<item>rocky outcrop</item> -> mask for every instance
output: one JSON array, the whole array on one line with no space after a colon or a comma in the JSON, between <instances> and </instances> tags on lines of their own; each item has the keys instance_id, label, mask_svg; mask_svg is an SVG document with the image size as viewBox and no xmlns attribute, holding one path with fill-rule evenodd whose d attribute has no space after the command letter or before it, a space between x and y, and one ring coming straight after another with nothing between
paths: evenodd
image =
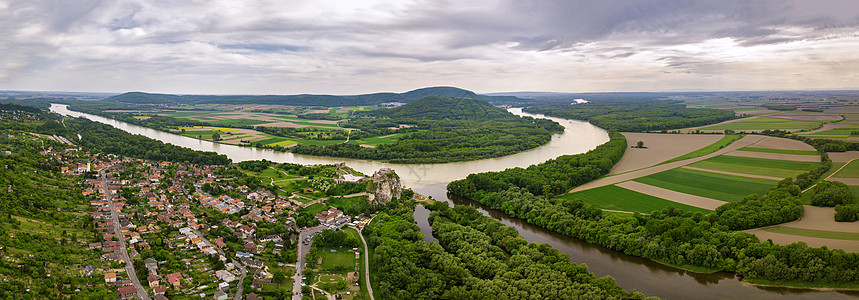
<instances>
[{"instance_id":1,"label":"rocky outcrop","mask_svg":"<svg viewBox=\"0 0 859 300\"><path fill-rule=\"evenodd\" d=\"M370 179L372 183L370 190L375 196L374 200L380 203L386 203L396 198L401 198L403 189L399 176L391 169L387 168L383 168L371 175Z\"/></svg>"}]
</instances>

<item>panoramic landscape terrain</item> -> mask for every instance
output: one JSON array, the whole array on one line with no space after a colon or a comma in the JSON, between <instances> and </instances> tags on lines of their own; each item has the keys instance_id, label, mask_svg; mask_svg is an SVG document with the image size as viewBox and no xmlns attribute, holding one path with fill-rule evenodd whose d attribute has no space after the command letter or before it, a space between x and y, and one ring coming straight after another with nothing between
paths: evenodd
<instances>
[{"instance_id":1,"label":"panoramic landscape terrain","mask_svg":"<svg viewBox=\"0 0 859 300\"><path fill-rule=\"evenodd\" d=\"M62 3L0 1L0 50L0 254L0 299L308 299L859 299L859 88L856 84L859 7L851 2L659 2L494 1L461 3L426 1L317 1L306 3L133 1Z\"/></svg>"}]
</instances>

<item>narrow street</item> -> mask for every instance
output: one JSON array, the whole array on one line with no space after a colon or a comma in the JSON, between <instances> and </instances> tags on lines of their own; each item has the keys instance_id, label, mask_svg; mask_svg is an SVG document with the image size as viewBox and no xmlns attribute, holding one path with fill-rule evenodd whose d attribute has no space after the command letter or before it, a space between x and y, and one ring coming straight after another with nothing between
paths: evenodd
<instances>
[{"instance_id":1,"label":"narrow street","mask_svg":"<svg viewBox=\"0 0 859 300\"><path fill-rule=\"evenodd\" d=\"M302 285L302 272L306 264L304 260L305 256L309 251L312 242L307 245L303 243L304 239L311 234L321 233L324 228L323 226L315 226L299 232L298 243L298 255L295 269L296 273L293 278L294 279L293 294L293 300L299 300L302 298L300 294Z\"/></svg>"},{"instance_id":2,"label":"narrow street","mask_svg":"<svg viewBox=\"0 0 859 300\"><path fill-rule=\"evenodd\" d=\"M119 220L118 217L118 213L114 205L113 198L108 189L108 183L104 171L100 171L100 175L102 182L106 199L108 202L109 207L116 237L118 237L120 244L120 253L122 258L126 264L126 271L129 278L137 289L138 299L147 300L151 300L148 294L140 283L137 277L134 266L131 259L128 255L125 241L125 237L121 233Z\"/></svg>"},{"instance_id":3,"label":"narrow street","mask_svg":"<svg viewBox=\"0 0 859 300\"><path fill-rule=\"evenodd\" d=\"M369 253L368 246L362 234L362 230L358 230L359 234L358 234L364 246L364 255L363 253L365 268L365 272L364 276L365 280L365 284L371 300L374 300L374 296L372 288L370 282L370 278L369 274L370 270L369 257ZM368 224L372 222L372 218L366 223Z\"/></svg>"}]
</instances>

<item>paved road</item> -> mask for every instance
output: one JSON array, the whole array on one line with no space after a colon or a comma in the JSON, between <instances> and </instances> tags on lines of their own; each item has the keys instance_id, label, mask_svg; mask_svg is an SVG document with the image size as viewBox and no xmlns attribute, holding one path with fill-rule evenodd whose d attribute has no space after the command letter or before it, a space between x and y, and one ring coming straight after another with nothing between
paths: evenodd
<instances>
[{"instance_id":1,"label":"paved road","mask_svg":"<svg viewBox=\"0 0 859 300\"><path fill-rule=\"evenodd\" d=\"M364 276L365 280L365 284L369 293L371 300L374 300L374 296L370 281L369 270L370 272L369 255L368 246L360 229L359 232L359 236L361 239L364 246L364 254L365 272ZM373 221L371 217L370 222Z\"/></svg>"},{"instance_id":2,"label":"paved road","mask_svg":"<svg viewBox=\"0 0 859 300\"><path fill-rule=\"evenodd\" d=\"M108 189L108 183L103 170L100 175L103 185L104 191L111 213L111 217L113 221L115 234L118 238L120 243L120 253L122 258L126 263L126 271L129 278L137 289L138 299L151 300L148 294L140 283L137 277L133 263L129 256L126 248L125 239L121 233L118 215L113 202L113 198Z\"/></svg>"},{"instance_id":3,"label":"paved road","mask_svg":"<svg viewBox=\"0 0 859 300\"><path fill-rule=\"evenodd\" d=\"M239 280L238 279L237 291L234 297L235 300L241 300L243 292L243 282L247 274L247 269L240 263L234 259L230 258L233 264L240 268L241 272L241 276ZM216 249L219 254L226 256L223 250L215 246L215 244L211 243L205 236L195 229L191 228L192 231L206 243L210 245L215 249Z\"/></svg>"},{"instance_id":4,"label":"paved road","mask_svg":"<svg viewBox=\"0 0 859 300\"><path fill-rule=\"evenodd\" d=\"M579 186L570 191L570 193L581 191L614 184L657 173L680 167L733 151L743 147L749 146L766 137L759 135L747 135L724 148L710 154L695 158L659 165L601 178Z\"/></svg>"},{"instance_id":5,"label":"paved road","mask_svg":"<svg viewBox=\"0 0 859 300\"><path fill-rule=\"evenodd\" d=\"M302 280L302 272L306 262L304 261L305 257L311 246L311 244L305 245L303 243L304 239L311 234L320 233L325 227L323 226L317 226L299 231L298 244L298 254L295 271L296 271L294 276L293 297L294 300L300 300L302 295L300 295Z\"/></svg>"}]
</instances>

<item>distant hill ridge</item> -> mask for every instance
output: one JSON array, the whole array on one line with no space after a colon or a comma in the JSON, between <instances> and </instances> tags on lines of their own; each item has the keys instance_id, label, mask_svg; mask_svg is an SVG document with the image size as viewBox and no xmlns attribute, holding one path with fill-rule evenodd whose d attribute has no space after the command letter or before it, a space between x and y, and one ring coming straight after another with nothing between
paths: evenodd
<instances>
[{"instance_id":1,"label":"distant hill ridge","mask_svg":"<svg viewBox=\"0 0 859 300\"><path fill-rule=\"evenodd\" d=\"M197 104L257 104L280 105L311 106L346 106L377 105L382 103L395 102L407 103L430 96L443 96L478 99L491 102L516 100L520 98L509 96L492 96L480 95L470 91L454 87L429 87L402 93L379 93L345 96L300 94L302 95L228 95L224 96L214 95L180 95L137 92L131 92L109 97L104 100L109 101L134 104L186 104L190 105Z\"/></svg>"},{"instance_id":2,"label":"distant hill ridge","mask_svg":"<svg viewBox=\"0 0 859 300\"><path fill-rule=\"evenodd\" d=\"M428 96L396 108L366 112L367 115L400 119L404 118L415 119L423 119L440 120L444 119L457 120L483 120L503 118L513 116L509 112L493 106L486 101L478 99L444 96Z\"/></svg>"}]
</instances>

